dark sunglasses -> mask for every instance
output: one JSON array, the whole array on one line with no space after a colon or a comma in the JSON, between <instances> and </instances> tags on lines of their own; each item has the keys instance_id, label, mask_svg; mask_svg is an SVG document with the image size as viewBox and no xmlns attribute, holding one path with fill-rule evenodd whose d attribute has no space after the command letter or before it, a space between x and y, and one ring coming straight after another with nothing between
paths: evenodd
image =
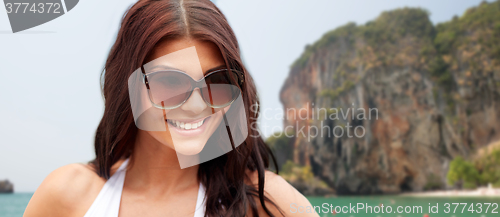
<instances>
[{"instance_id":1,"label":"dark sunglasses","mask_svg":"<svg viewBox=\"0 0 500 217\"><path fill-rule=\"evenodd\" d=\"M206 104L213 108L222 108L231 104L241 93L240 88L242 87L244 80L243 72L236 70L221 69L210 72L201 79L196 81L187 74L181 71L173 70L157 71L146 74L142 67L143 76L143 80L148 90L148 94L151 102L156 108L165 109L174 109L179 107L188 100L195 88L199 88L202 97Z\"/></svg>"}]
</instances>

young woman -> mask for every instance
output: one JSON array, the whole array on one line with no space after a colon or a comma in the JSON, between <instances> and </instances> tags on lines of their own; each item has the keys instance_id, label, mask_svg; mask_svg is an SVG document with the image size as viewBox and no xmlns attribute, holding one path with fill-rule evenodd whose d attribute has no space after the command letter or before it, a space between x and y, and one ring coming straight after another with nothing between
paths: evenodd
<instances>
[{"instance_id":1,"label":"young woman","mask_svg":"<svg viewBox=\"0 0 500 217\"><path fill-rule=\"evenodd\" d=\"M241 61L237 40L225 17L215 5L208 0L140 0L125 14L116 40L105 65L103 88L105 103L104 115L96 131L95 142L96 159L87 164L71 164L57 169L47 176L33 196L23 216L107 216L112 217L123 216L318 216L290 207L311 206L308 200L278 175L268 171L270 151L254 128L259 113L250 106L258 104L256 89L252 79ZM144 74L142 82L147 85L152 112L162 112L165 129L161 131L144 129L150 127L147 121L138 123L133 96L139 89L131 88L130 76L139 69ZM201 156L207 148L208 140L221 138L221 132L226 132L234 149L219 156L203 160L198 163L185 164L180 160L185 156ZM145 65L173 54L180 55L174 58L179 67L175 70L147 71ZM229 126L237 108L235 96L242 102L244 127L235 128ZM162 83L152 73L173 76L178 80ZM180 91L185 95L157 100L170 91ZM188 59L184 54L193 47L198 59ZM218 84L231 85L237 89L214 89ZM159 83L166 92L154 91L154 82ZM239 143L236 134L245 139ZM197 65L202 73L194 73ZM238 128L242 132L233 132Z\"/></svg>"}]
</instances>

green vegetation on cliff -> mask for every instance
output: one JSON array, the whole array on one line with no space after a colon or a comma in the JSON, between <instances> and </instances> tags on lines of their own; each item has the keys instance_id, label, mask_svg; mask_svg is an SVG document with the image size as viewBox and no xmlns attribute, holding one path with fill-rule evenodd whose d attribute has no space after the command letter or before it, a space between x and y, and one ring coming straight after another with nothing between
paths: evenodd
<instances>
[{"instance_id":1,"label":"green vegetation on cliff","mask_svg":"<svg viewBox=\"0 0 500 217\"><path fill-rule=\"evenodd\" d=\"M284 179L290 183L302 193L306 195L325 195L332 194L334 191L323 181L317 177L314 176L311 166L307 165L303 166L295 163L290 159L293 159L293 151L297 151L293 147L293 139L289 137L290 133L286 134L282 132L278 132L266 139L266 143L271 149L276 158L280 173L279 173Z\"/></svg>"},{"instance_id":2,"label":"green vegetation on cliff","mask_svg":"<svg viewBox=\"0 0 500 217\"><path fill-rule=\"evenodd\" d=\"M305 49L302 55L292 64L292 68L297 66L298 67L305 67L310 58L312 54L318 51L319 49L327 47L334 42L341 38L347 38L351 39L350 43L353 43L354 36L358 31L357 27L355 23L351 22L347 24L329 32L323 35L323 37L312 45L306 45Z\"/></svg>"},{"instance_id":3,"label":"green vegetation on cliff","mask_svg":"<svg viewBox=\"0 0 500 217\"><path fill-rule=\"evenodd\" d=\"M384 12L374 21L369 22L365 25L360 27L361 34L371 46L382 46L388 43L391 44L409 35L421 39L432 39L435 35L435 30L429 19L429 12L423 9L417 8L403 8L390 11Z\"/></svg>"},{"instance_id":4,"label":"green vegetation on cliff","mask_svg":"<svg viewBox=\"0 0 500 217\"><path fill-rule=\"evenodd\" d=\"M459 156L454 159L450 164L450 168L448 174L447 173L448 184L453 185L458 183L462 185L463 187L468 189L477 187L477 182L479 175L477 170L472 163L465 160Z\"/></svg>"},{"instance_id":5,"label":"green vegetation on cliff","mask_svg":"<svg viewBox=\"0 0 500 217\"><path fill-rule=\"evenodd\" d=\"M282 132L279 132L274 134L267 138L265 142L270 148L276 158L278 166L279 169L283 168L283 166L288 159L293 159L293 139L291 138L286 134ZM292 134L287 134L290 135Z\"/></svg>"},{"instance_id":6,"label":"green vegetation on cliff","mask_svg":"<svg viewBox=\"0 0 500 217\"><path fill-rule=\"evenodd\" d=\"M371 21L363 25L358 26L352 22L326 33L318 41L311 45L307 45L302 55L293 63L291 67L305 67L307 63L310 59L312 54L328 47L336 42L340 39L346 39L348 43L353 44L357 38L362 38L371 46L378 49L387 48L387 44L391 44L408 35L411 35L418 38L422 38L432 40L435 35L435 29L430 21L428 17L429 13L425 9L404 8L382 13L375 21ZM383 56L383 58L389 58L389 56ZM425 48L424 46L423 50L433 48Z\"/></svg>"},{"instance_id":7,"label":"green vegetation on cliff","mask_svg":"<svg viewBox=\"0 0 500 217\"><path fill-rule=\"evenodd\" d=\"M451 185L460 185L464 188L475 188L479 185L486 185L490 183L497 187L500 187L500 149L496 149L487 155L480 158L472 162L465 160L461 157L456 157L450 164L450 168L447 175L448 183Z\"/></svg>"},{"instance_id":8,"label":"green vegetation on cliff","mask_svg":"<svg viewBox=\"0 0 500 217\"><path fill-rule=\"evenodd\" d=\"M495 150L486 156L475 161L474 164L477 169L479 173L479 184L484 185L490 183L491 183L495 186L500 187L500 149Z\"/></svg>"},{"instance_id":9,"label":"green vegetation on cliff","mask_svg":"<svg viewBox=\"0 0 500 217\"><path fill-rule=\"evenodd\" d=\"M460 17L455 17L450 21L436 25L437 34L434 40L434 45L439 53L438 57L433 63L431 70L431 74L439 85L445 90L444 98L447 102L448 108L448 112L453 113L456 103L461 103L457 95L458 89L465 89L469 90L469 95L473 95L486 89L495 90L500 88L500 83L491 78L500 78L500 62L498 57L500 57L500 1L490 3L482 2L479 6L470 8Z\"/></svg>"},{"instance_id":10,"label":"green vegetation on cliff","mask_svg":"<svg viewBox=\"0 0 500 217\"><path fill-rule=\"evenodd\" d=\"M500 56L500 1L490 3L482 2L478 7L469 8L460 18L454 17L451 21L439 24L436 27L438 33L434 41L440 53L445 54L450 54L462 46L471 42L467 36L477 30L484 31L490 31L494 34L481 34L477 35L477 42L483 45L482 51L486 52L493 57L497 57Z\"/></svg>"}]
</instances>

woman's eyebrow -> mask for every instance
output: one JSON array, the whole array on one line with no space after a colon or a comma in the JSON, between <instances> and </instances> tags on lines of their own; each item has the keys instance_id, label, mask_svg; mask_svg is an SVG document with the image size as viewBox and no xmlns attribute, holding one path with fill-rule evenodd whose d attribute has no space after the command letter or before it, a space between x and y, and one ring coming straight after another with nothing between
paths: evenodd
<instances>
[{"instance_id":1,"label":"woman's eyebrow","mask_svg":"<svg viewBox=\"0 0 500 217\"><path fill-rule=\"evenodd\" d=\"M175 70L184 72L184 70L178 69L177 68L165 65L157 65L149 69L150 72L156 69L167 70ZM217 66L205 71L204 74L206 74L212 71L224 68L226 68L226 66L224 65L221 65Z\"/></svg>"},{"instance_id":2,"label":"woman's eyebrow","mask_svg":"<svg viewBox=\"0 0 500 217\"><path fill-rule=\"evenodd\" d=\"M226 68L226 66L224 65L221 65L214 67L204 72L204 74L206 74L213 71L224 68Z\"/></svg>"},{"instance_id":3,"label":"woman's eyebrow","mask_svg":"<svg viewBox=\"0 0 500 217\"><path fill-rule=\"evenodd\" d=\"M184 70L177 69L177 68L165 65L156 65L149 69L150 72L156 69L169 70L173 70L182 71Z\"/></svg>"}]
</instances>

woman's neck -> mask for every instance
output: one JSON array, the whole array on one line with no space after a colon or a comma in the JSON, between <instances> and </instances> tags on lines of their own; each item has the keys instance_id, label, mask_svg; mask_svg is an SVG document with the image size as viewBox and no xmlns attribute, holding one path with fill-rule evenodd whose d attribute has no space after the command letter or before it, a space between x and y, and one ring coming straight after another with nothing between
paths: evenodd
<instances>
[{"instance_id":1,"label":"woman's neck","mask_svg":"<svg viewBox=\"0 0 500 217\"><path fill-rule=\"evenodd\" d=\"M198 184L197 175L199 165L181 169L175 150L159 142L151 136L145 131L139 130L136 137L134 150L131 157L132 167L127 170L127 187L128 187L142 191L147 191L152 193L165 195L176 191L180 191Z\"/></svg>"}]
</instances>

